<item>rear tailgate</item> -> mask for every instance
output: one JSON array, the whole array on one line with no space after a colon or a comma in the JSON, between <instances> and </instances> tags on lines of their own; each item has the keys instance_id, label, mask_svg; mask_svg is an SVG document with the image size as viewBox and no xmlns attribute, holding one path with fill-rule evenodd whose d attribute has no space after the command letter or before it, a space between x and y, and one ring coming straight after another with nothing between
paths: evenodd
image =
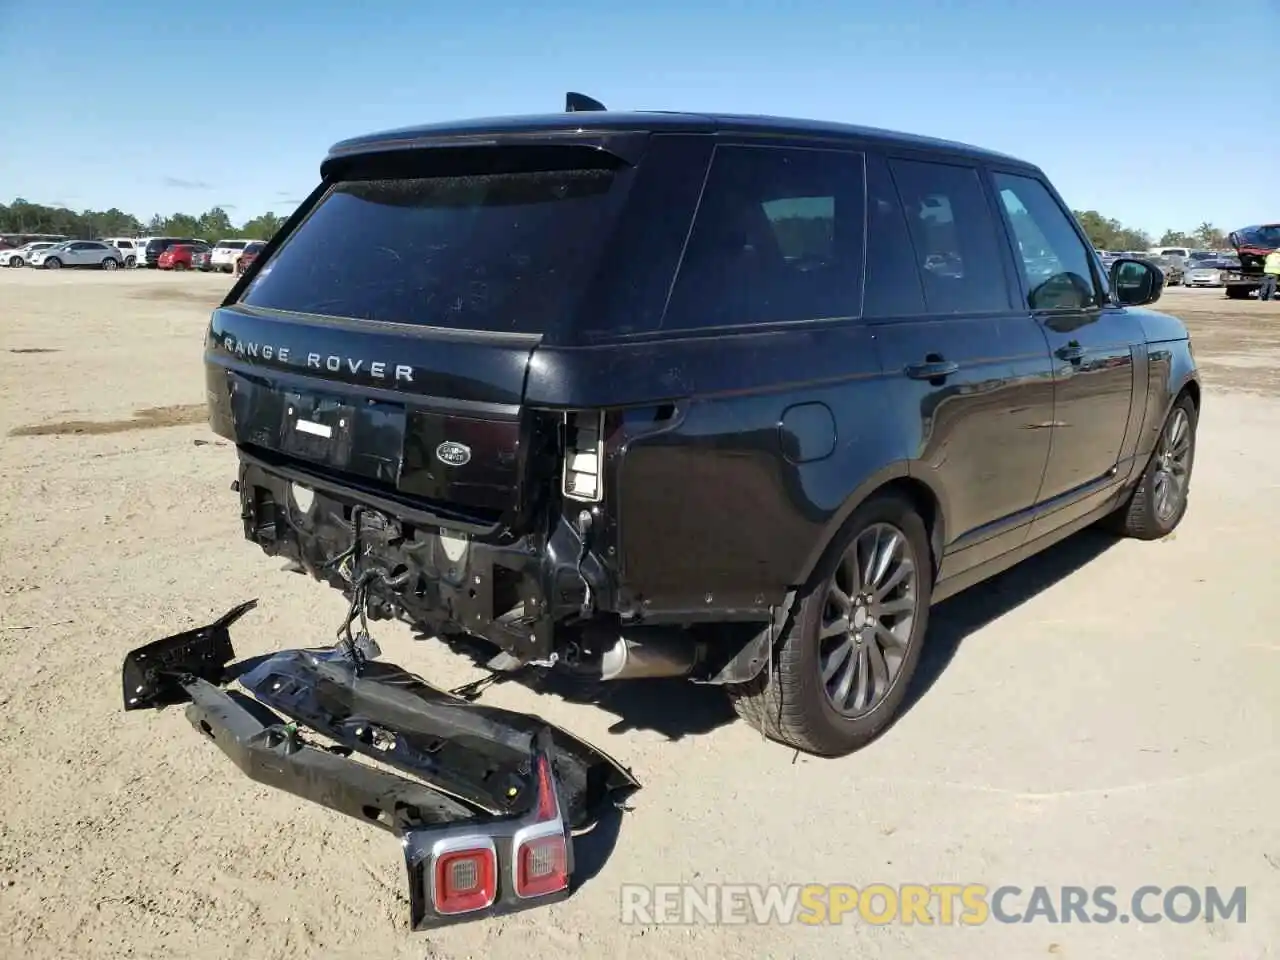
<instances>
[{"instance_id":1,"label":"rear tailgate","mask_svg":"<svg viewBox=\"0 0 1280 960\"><path fill-rule=\"evenodd\" d=\"M536 338L480 342L357 329L356 324L331 325L257 311L229 308L215 312L206 351L209 396L216 429L243 447L325 473L370 482L384 492L427 498L474 510L476 520L493 519L513 506L520 493L521 397L526 369Z\"/></svg>"},{"instance_id":2,"label":"rear tailgate","mask_svg":"<svg viewBox=\"0 0 1280 960\"><path fill-rule=\"evenodd\" d=\"M537 345L566 328L598 263L604 236L625 191L624 162L599 149L521 146L418 150L351 161L330 179L296 228L253 266L212 319L206 350L211 423L250 454L371 487L377 493L425 500L478 524L510 523L524 504L531 460L545 435L541 423L522 406L527 372Z\"/></svg>"}]
</instances>

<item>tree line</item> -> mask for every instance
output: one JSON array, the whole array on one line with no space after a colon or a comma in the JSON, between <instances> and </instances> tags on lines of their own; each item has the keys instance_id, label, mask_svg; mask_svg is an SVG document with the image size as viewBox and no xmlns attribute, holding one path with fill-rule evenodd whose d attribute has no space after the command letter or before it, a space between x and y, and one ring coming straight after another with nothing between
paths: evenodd
<instances>
[{"instance_id":1,"label":"tree line","mask_svg":"<svg viewBox=\"0 0 1280 960\"><path fill-rule=\"evenodd\" d=\"M212 242L232 236L248 239L270 239L286 218L269 211L236 226L222 207L215 207L200 215L177 213L167 216L157 214L145 221L115 208L104 211L86 210L79 212L63 207L52 207L18 198L11 205L0 204L0 233L64 235L76 239L93 239L107 237L161 236L198 237Z\"/></svg>"},{"instance_id":2,"label":"tree line","mask_svg":"<svg viewBox=\"0 0 1280 960\"><path fill-rule=\"evenodd\" d=\"M0 204L0 233L56 234L81 239L120 236L171 236L200 237L212 242L225 237L235 236L250 239L269 239L286 219L272 212L264 213L236 226L222 207L215 207L199 215L176 213L167 216L156 214L145 222L116 208L104 211L87 210L76 212L64 207L51 207L17 198L11 205ZM1190 232L1169 229L1155 239L1147 232L1129 227L1094 210L1073 211L1095 248L1106 250L1146 250L1153 246L1183 246L1207 249L1223 249L1229 246L1224 233L1210 223L1204 222Z\"/></svg>"},{"instance_id":3,"label":"tree line","mask_svg":"<svg viewBox=\"0 0 1280 960\"><path fill-rule=\"evenodd\" d=\"M1115 251L1143 251L1155 246L1175 246L1214 250L1231 248L1225 233L1209 222L1203 222L1190 232L1168 229L1156 239L1145 231L1126 227L1117 220L1106 217L1097 211L1072 211L1096 249Z\"/></svg>"}]
</instances>

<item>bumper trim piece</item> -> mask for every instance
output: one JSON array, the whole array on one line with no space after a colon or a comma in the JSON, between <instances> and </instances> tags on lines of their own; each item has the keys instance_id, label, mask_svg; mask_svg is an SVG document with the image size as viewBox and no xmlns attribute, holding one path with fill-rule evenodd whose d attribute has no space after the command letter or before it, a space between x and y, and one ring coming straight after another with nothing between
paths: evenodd
<instances>
[{"instance_id":1,"label":"bumper trim piece","mask_svg":"<svg viewBox=\"0 0 1280 960\"><path fill-rule=\"evenodd\" d=\"M208 625L153 642L127 653L121 673L126 712L186 703L186 718L249 778L386 830L400 839L409 883L410 925L414 931L532 908L563 899L572 893L572 830L589 827L640 787L628 771L592 746L533 716L470 703L437 688L394 665L374 660L353 661L343 647L283 651L235 663L228 628L257 604L249 600ZM436 866L439 858L465 851L492 851L496 864L496 890L473 909L447 913L437 909ZM536 897L520 897L516 883L523 845L563 836L566 884ZM360 761L356 754L378 759L379 767ZM249 693L224 688L235 681Z\"/></svg>"}]
</instances>

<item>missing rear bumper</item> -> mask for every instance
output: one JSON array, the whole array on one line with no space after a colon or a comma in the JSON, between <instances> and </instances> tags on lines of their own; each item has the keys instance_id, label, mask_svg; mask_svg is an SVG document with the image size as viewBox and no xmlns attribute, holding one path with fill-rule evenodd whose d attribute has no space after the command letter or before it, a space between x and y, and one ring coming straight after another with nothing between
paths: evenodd
<instances>
[{"instance_id":1,"label":"missing rear bumper","mask_svg":"<svg viewBox=\"0 0 1280 960\"><path fill-rule=\"evenodd\" d=\"M406 862L412 930L418 930L526 909L565 898L572 892L573 831L589 827L639 787L630 773L600 751L536 717L462 701L390 663L352 660L345 649L288 650L235 663L228 627L255 605L250 601L207 626L166 638L129 652L123 665L124 708L131 711L185 703L188 721L252 779L384 829L400 839ZM379 761L377 766L357 760L357 755ZM312 740L304 728L328 741Z\"/></svg>"},{"instance_id":2,"label":"missing rear bumper","mask_svg":"<svg viewBox=\"0 0 1280 960\"><path fill-rule=\"evenodd\" d=\"M355 534L355 512L361 514L362 563L386 571L386 580L375 584L369 595L369 614L372 619L402 618L432 634L465 632L483 638L522 662L547 662L558 649L557 631L581 616L589 583L591 600L598 611L615 609L617 586L608 567L593 550L583 551L583 537L568 519L560 516L545 529L520 536L501 534L460 521L442 527L437 519L359 489L265 459L266 454L241 451L238 484L245 537L269 555L287 558L300 570L346 593L351 585L340 568L328 561L349 548Z\"/></svg>"}]
</instances>

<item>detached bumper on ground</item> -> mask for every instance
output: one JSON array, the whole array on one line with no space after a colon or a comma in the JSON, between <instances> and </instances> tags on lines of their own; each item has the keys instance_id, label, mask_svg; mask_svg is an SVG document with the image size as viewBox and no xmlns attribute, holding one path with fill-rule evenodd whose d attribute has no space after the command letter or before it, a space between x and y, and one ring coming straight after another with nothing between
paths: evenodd
<instances>
[{"instance_id":1,"label":"detached bumper on ground","mask_svg":"<svg viewBox=\"0 0 1280 960\"><path fill-rule=\"evenodd\" d=\"M399 668L347 647L287 650L234 663L229 627L257 604L250 600L205 627L164 638L128 653L121 671L126 712L187 703L186 717L250 778L385 829L400 839L407 865L411 928L417 930L530 908L563 899L572 892L573 831L589 827L639 787L630 773L595 748L533 716L469 703ZM304 729L323 735L324 742L311 740ZM377 766L354 759L355 754L377 761Z\"/></svg>"}]
</instances>

